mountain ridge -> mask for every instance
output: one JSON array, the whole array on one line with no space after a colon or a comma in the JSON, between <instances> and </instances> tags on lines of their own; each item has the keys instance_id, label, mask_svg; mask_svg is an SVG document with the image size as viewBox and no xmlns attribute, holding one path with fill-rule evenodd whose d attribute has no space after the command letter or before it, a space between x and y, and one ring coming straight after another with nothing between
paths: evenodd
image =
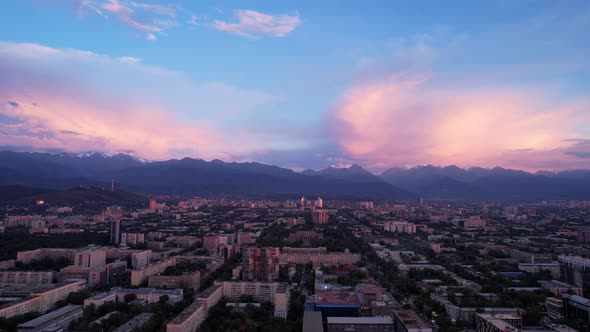
<instances>
[{"instance_id":1,"label":"mountain ridge","mask_svg":"<svg viewBox=\"0 0 590 332\"><path fill-rule=\"evenodd\" d=\"M128 158L117 158L96 154L87 157L59 156L48 154L34 154L10 152L0 152L0 185L23 185L61 189L82 184L109 187L113 178L118 188L135 192L183 195L237 195L260 196L321 195L325 197L344 198L391 199L410 199L413 195L380 180L376 177L377 181L355 181L351 179L325 176L314 177L276 166L252 162L241 163L216 160L208 162L201 159L186 158L144 163Z\"/></svg>"},{"instance_id":2,"label":"mountain ridge","mask_svg":"<svg viewBox=\"0 0 590 332\"><path fill-rule=\"evenodd\" d=\"M489 168L475 167L461 168L455 165L444 166L422 165L414 167L393 167L377 175L356 164L344 168L330 167L319 170L307 170L297 172L287 168L255 162L226 162L216 159L209 161L196 158L187 158L145 162L135 157L124 154L109 155L96 152L77 154L55 154L0 151L0 185L19 185L57 189L68 188L82 184L109 187L114 178L117 187L134 192L191 195L235 195L262 196L319 195L336 198L357 198L395 200L409 200L419 196L429 199L458 200L531 200L554 199L590 199L590 170L570 170L558 172L540 171L533 173L499 167Z\"/></svg>"}]
</instances>

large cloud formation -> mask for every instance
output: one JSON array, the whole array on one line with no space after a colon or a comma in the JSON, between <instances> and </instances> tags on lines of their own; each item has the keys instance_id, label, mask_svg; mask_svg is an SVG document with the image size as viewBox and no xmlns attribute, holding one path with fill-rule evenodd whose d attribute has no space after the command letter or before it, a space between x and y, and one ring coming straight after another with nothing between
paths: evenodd
<instances>
[{"instance_id":1,"label":"large cloud formation","mask_svg":"<svg viewBox=\"0 0 590 332\"><path fill-rule=\"evenodd\" d=\"M579 134L583 132L580 126L590 121L590 104L583 102L559 103L545 91L531 91L523 89L498 89L490 88L474 90L467 87L448 89L425 75L398 73L385 78L356 84L347 91L333 113L334 131L344 151L370 167L383 168L394 165L434 163L439 165L456 164L462 166L474 165L491 167L498 165L526 169L554 169L587 167L590 148L587 140L580 139Z\"/></svg>"},{"instance_id":2,"label":"large cloud formation","mask_svg":"<svg viewBox=\"0 0 590 332\"><path fill-rule=\"evenodd\" d=\"M75 152L93 150L111 153L131 150L143 157L151 159L192 156L207 158L222 158L258 149L271 148L271 144L242 128L235 130L224 125L224 116L234 117L273 100L272 96L258 92L245 90L221 83L195 83L184 74L142 64L139 59L128 57L117 58L80 50L51 48L36 44L0 43L0 141L0 145L7 146L70 151Z\"/></svg>"}]
</instances>

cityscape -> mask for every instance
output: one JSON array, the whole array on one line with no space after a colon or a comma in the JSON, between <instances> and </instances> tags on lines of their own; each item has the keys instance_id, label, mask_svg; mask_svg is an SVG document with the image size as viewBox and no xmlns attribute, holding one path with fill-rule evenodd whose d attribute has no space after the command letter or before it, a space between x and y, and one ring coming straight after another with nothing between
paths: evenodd
<instances>
[{"instance_id":1,"label":"cityscape","mask_svg":"<svg viewBox=\"0 0 590 332\"><path fill-rule=\"evenodd\" d=\"M590 332L590 17L590 1L396 1L327 0L323 1L59 0L4 0L0 6L0 187L0 332Z\"/></svg>"}]
</instances>

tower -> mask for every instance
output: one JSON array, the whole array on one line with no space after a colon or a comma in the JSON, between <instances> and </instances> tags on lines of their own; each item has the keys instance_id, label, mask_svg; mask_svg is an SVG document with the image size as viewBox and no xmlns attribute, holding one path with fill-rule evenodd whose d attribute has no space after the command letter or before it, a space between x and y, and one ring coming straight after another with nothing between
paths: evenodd
<instances>
[{"instance_id":1,"label":"tower","mask_svg":"<svg viewBox=\"0 0 590 332\"><path fill-rule=\"evenodd\" d=\"M119 244L121 239L120 233L121 231L121 220L117 219L112 219L110 222L110 242L114 244Z\"/></svg>"},{"instance_id":2,"label":"tower","mask_svg":"<svg viewBox=\"0 0 590 332\"><path fill-rule=\"evenodd\" d=\"M113 176L112 181L111 192L114 192L114 187L115 185L114 178Z\"/></svg>"},{"instance_id":3,"label":"tower","mask_svg":"<svg viewBox=\"0 0 590 332\"><path fill-rule=\"evenodd\" d=\"M323 201L321 197L318 197L317 202L317 207L321 209L322 207L323 209Z\"/></svg>"}]
</instances>

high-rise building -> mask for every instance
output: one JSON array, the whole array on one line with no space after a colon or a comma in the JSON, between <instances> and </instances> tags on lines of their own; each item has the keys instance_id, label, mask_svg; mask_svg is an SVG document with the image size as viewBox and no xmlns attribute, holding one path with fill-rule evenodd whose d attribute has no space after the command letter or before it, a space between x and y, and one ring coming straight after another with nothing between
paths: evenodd
<instances>
[{"instance_id":1,"label":"high-rise building","mask_svg":"<svg viewBox=\"0 0 590 332\"><path fill-rule=\"evenodd\" d=\"M81 267L91 268L98 267L102 267L106 265L106 250L102 249L85 249L75 253L74 265Z\"/></svg>"},{"instance_id":2,"label":"high-rise building","mask_svg":"<svg viewBox=\"0 0 590 332\"><path fill-rule=\"evenodd\" d=\"M590 299L575 295L563 295L563 309L564 315L567 321L574 321L578 320L582 321L586 323L590 323Z\"/></svg>"},{"instance_id":3,"label":"high-rise building","mask_svg":"<svg viewBox=\"0 0 590 332\"><path fill-rule=\"evenodd\" d=\"M149 209L151 212L155 212L157 209L157 203L155 199L150 199L149 204Z\"/></svg>"},{"instance_id":4,"label":"high-rise building","mask_svg":"<svg viewBox=\"0 0 590 332\"><path fill-rule=\"evenodd\" d=\"M324 224L328 223L328 217L329 219L328 211L324 210L315 210L312 214L312 220L314 224Z\"/></svg>"},{"instance_id":5,"label":"high-rise building","mask_svg":"<svg viewBox=\"0 0 590 332\"><path fill-rule=\"evenodd\" d=\"M121 220L115 219L114 219L110 221L110 242L114 244L119 244L121 239Z\"/></svg>"},{"instance_id":6,"label":"high-rise building","mask_svg":"<svg viewBox=\"0 0 590 332\"><path fill-rule=\"evenodd\" d=\"M590 243L590 230L581 230L577 232L577 241L580 243Z\"/></svg>"},{"instance_id":7,"label":"high-rise building","mask_svg":"<svg viewBox=\"0 0 590 332\"><path fill-rule=\"evenodd\" d=\"M248 247L243 250L242 267L242 279L245 280L272 281L277 280L279 275L279 261L280 251L278 247L266 247L260 248L252 247Z\"/></svg>"},{"instance_id":8,"label":"high-rise building","mask_svg":"<svg viewBox=\"0 0 590 332\"><path fill-rule=\"evenodd\" d=\"M578 256L560 255L558 257L559 265L561 269L561 280L567 283L574 285L578 287L586 288L590 287L590 259Z\"/></svg>"},{"instance_id":9,"label":"high-rise building","mask_svg":"<svg viewBox=\"0 0 590 332\"><path fill-rule=\"evenodd\" d=\"M319 198L316 201L315 207L316 205L316 207L321 209L322 207L323 209L323 201L321 197L317 197Z\"/></svg>"}]
</instances>

